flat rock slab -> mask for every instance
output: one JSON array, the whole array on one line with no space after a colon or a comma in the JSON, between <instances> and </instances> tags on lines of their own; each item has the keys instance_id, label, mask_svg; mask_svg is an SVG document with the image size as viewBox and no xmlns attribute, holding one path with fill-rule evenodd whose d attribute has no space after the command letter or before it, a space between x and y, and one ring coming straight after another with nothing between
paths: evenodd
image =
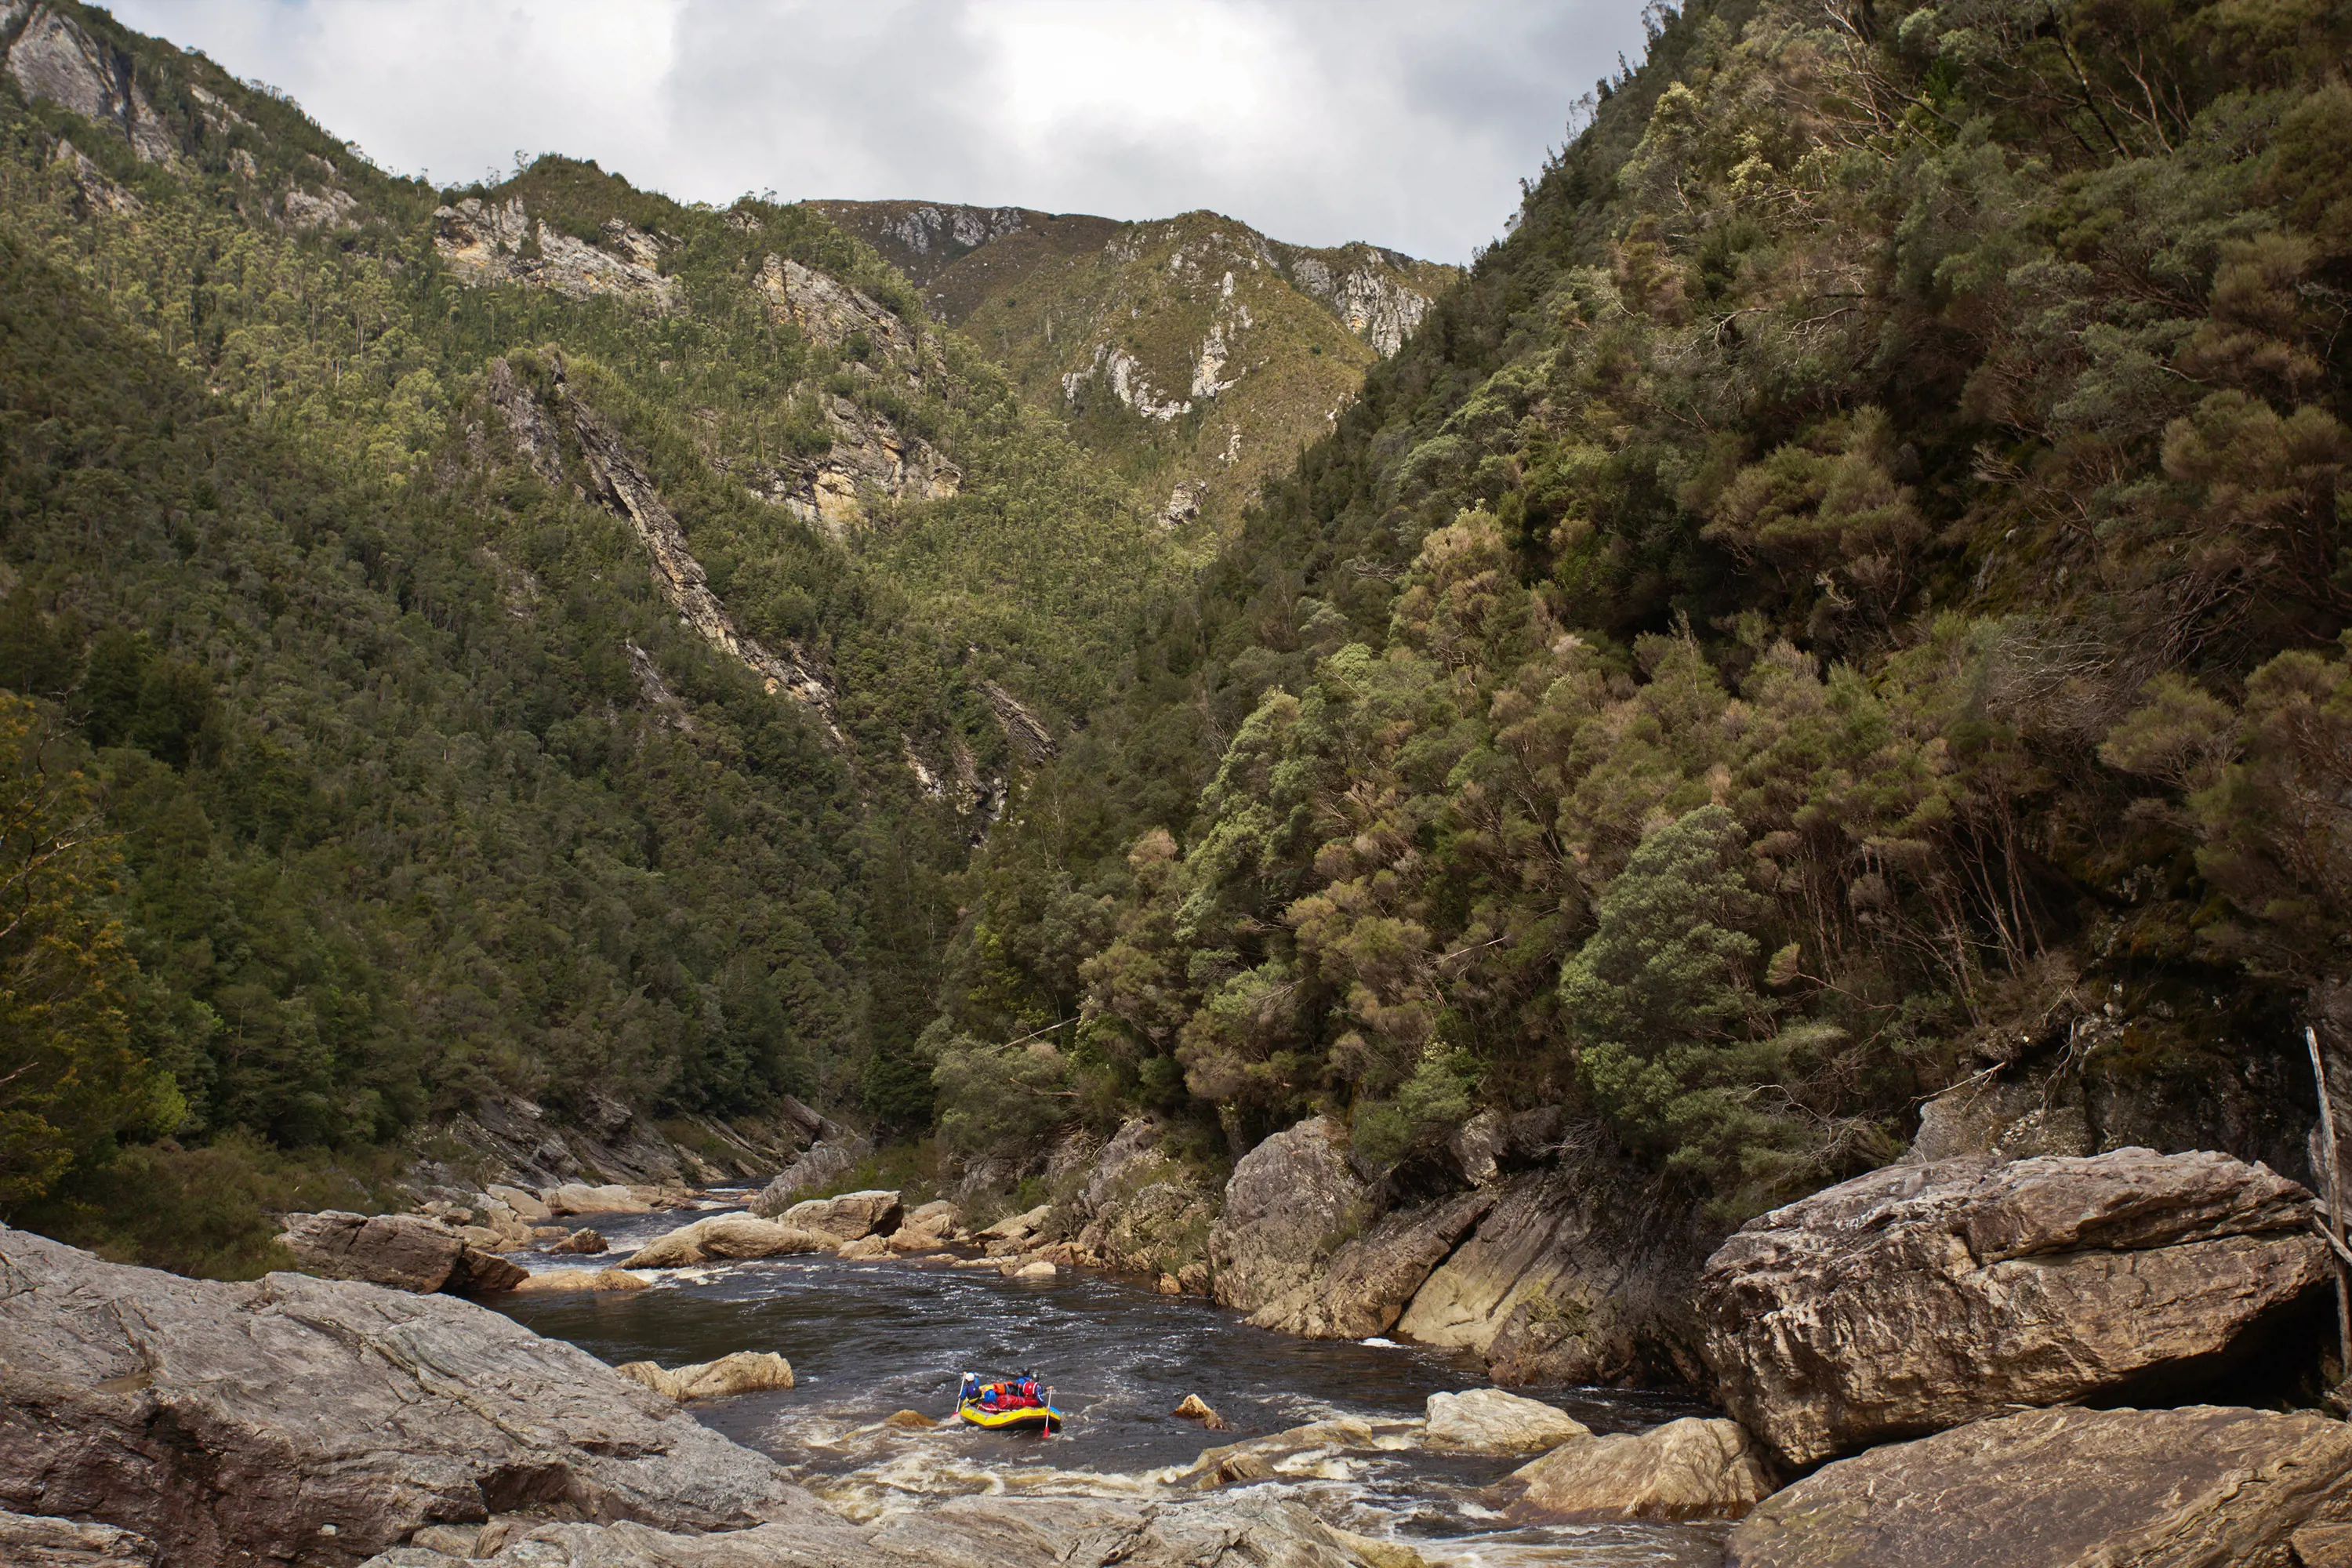
<instances>
[{"instance_id":1,"label":"flat rock slab","mask_svg":"<svg viewBox=\"0 0 2352 1568\"><path fill-rule=\"evenodd\" d=\"M1726 1568L2287 1568L2297 1531L2352 1517L2352 1426L2316 1415L2196 1405L2173 1411L2046 1409L1982 1422L1831 1464L1767 1500L1731 1532Z\"/></svg>"},{"instance_id":2,"label":"flat rock slab","mask_svg":"<svg viewBox=\"0 0 2352 1568\"><path fill-rule=\"evenodd\" d=\"M2165 1155L2127 1148L2092 1157L2047 1156L2008 1163L1976 1156L1874 1172L1749 1222L1710 1258L1696 1295L1706 1352L1725 1408L1795 1465L1807 1465L1874 1443L1916 1436L2021 1406L2107 1399L2190 1384L2243 1349L2328 1278L2325 1244L2309 1232L2310 1194L2267 1168L2213 1152Z\"/></svg>"},{"instance_id":3,"label":"flat rock slab","mask_svg":"<svg viewBox=\"0 0 2352 1568\"><path fill-rule=\"evenodd\" d=\"M1419 1554L1402 1543L1370 1541L1328 1525L1293 1501L1244 1493L1233 1498L1144 1506L1083 1499L969 1497L899 1512L863 1527L772 1524L739 1531L688 1536L631 1525L551 1524L509 1536L496 1562L601 1568L1428 1568ZM460 1559L410 1546L374 1558L367 1568L452 1568Z\"/></svg>"},{"instance_id":4,"label":"flat rock slab","mask_svg":"<svg viewBox=\"0 0 2352 1568\"><path fill-rule=\"evenodd\" d=\"M824 1511L762 1457L731 1443L583 1352L457 1298L277 1273L249 1285L200 1281L112 1263L28 1233L0 1227L0 1506L36 1515L91 1517L148 1537L168 1564L278 1560L345 1563L393 1546L416 1530L538 1504L678 1530L739 1526Z\"/></svg>"}]
</instances>

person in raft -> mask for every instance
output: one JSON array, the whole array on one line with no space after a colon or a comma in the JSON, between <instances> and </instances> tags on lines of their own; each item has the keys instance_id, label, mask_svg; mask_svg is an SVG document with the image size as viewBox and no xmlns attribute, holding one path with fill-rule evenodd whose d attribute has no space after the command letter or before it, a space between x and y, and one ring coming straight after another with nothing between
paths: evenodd
<instances>
[{"instance_id":1,"label":"person in raft","mask_svg":"<svg viewBox=\"0 0 2352 1568\"><path fill-rule=\"evenodd\" d=\"M964 1372L960 1388L959 1404L975 1404L985 1412L1039 1407L1043 1404L1034 1371L1008 1382L980 1385L975 1373Z\"/></svg>"}]
</instances>

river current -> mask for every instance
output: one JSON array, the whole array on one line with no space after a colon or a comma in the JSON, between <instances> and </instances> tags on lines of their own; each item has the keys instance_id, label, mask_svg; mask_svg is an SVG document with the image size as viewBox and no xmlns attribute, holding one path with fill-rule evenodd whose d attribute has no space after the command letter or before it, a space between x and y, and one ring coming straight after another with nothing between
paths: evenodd
<instances>
[{"instance_id":1,"label":"river current","mask_svg":"<svg viewBox=\"0 0 2352 1568\"><path fill-rule=\"evenodd\" d=\"M1204 1448L1341 1416L1378 1423L1420 1417L1428 1394L1484 1385L1475 1361L1422 1346L1301 1339L1248 1327L1235 1313L1194 1298L1160 1296L1139 1282L1068 1271L1054 1283L1012 1282L991 1269L798 1257L650 1273L656 1286L640 1292L514 1297L503 1310L538 1332L571 1342L611 1363L644 1359L676 1366L746 1350L781 1352L793 1365L797 1387L694 1405L705 1424L779 1460L802 1484L856 1518L978 1491L1147 1500L1187 1495L1173 1477ZM1433 1454L1395 1437L1395 1447L1303 1454L1267 1482L1346 1530L1408 1542L1433 1562L1475 1567L1696 1568L1720 1562L1722 1527L1631 1525L1511 1527L1481 1500L1482 1490L1525 1459ZM954 1422L908 1432L883 1424L902 1408L949 1418L960 1372L1006 1377L1032 1368L1055 1389L1066 1430L1055 1438L981 1432ZM1556 1405L1597 1432L1639 1431L1700 1408L1672 1395L1587 1389L1519 1391ZM607 1258L515 1255L534 1269L604 1266L693 1216L674 1213L591 1219L614 1245ZM1170 1414L1187 1394L1197 1394L1225 1417L1230 1430L1212 1433ZM739 1207L740 1196L713 1193L701 1206L706 1215Z\"/></svg>"}]
</instances>

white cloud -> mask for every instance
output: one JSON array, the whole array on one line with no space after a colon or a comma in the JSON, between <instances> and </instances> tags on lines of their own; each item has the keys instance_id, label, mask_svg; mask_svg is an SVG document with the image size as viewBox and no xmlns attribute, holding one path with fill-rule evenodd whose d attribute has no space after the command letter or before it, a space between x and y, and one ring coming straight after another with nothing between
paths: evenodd
<instances>
[{"instance_id":1,"label":"white cloud","mask_svg":"<svg viewBox=\"0 0 2352 1568\"><path fill-rule=\"evenodd\" d=\"M722 201L749 189L785 196L908 196L1144 217L1212 206L1286 239L1323 245L1360 238L1457 261L1496 233L1562 128L1571 102L1642 40L1636 0L115 0L125 23L204 50L236 73L269 80L387 166L454 183L509 166L516 150L579 155L679 198Z\"/></svg>"}]
</instances>

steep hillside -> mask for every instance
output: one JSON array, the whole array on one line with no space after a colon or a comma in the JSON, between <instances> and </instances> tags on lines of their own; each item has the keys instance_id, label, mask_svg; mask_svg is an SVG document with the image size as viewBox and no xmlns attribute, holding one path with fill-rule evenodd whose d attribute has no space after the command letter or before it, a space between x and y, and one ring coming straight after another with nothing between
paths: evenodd
<instances>
[{"instance_id":1,"label":"steep hillside","mask_svg":"<svg viewBox=\"0 0 2352 1568\"><path fill-rule=\"evenodd\" d=\"M0 13L0 743L8 886L39 891L38 913L0 930L0 1205L187 1267L250 1268L257 1207L292 1205L279 1183L369 1167L368 1149L485 1098L534 1099L561 1117L760 1111L787 1089L901 1127L928 1118L929 1062L914 1055L969 847L1098 695L1136 602L1172 568L1165 533L994 371L929 322L898 275L814 213L747 202L722 212L669 203L588 165L547 158L496 186L440 193L383 175L286 102L60 0Z\"/></svg>"},{"instance_id":2,"label":"steep hillside","mask_svg":"<svg viewBox=\"0 0 2352 1568\"><path fill-rule=\"evenodd\" d=\"M807 204L866 241L917 285L930 310L1007 370L1032 405L1070 416L1081 441L1113 458L1157 500L1171 527L1203 518L1222 538L1267 476L1288 469L1301 447L1326 435L1371 363L1395 353L1457 270L1361 244L1320 250L1284 245L1214 213L1136 225L1087 216L902 202Z\"/></svg>"},{"instance_id":3,"label":"steep hillside","mask_svg":"<svg viewBox=\"0 0 2352 1568\"><path fill-rule=\"evenodd\" d=\"M1723 1224L1900 1152L1927 1095L1959 1080L2007 1085L2040 1112L1968 1134L2059 1148L2117 1139L2244 1150L2298 1167L2312 1100L2302 1021L2340 1051L2347 911L2347 484L2352 473L2351 12L2189 4L1915 10L1740 0L1691 7L1534 184L1517 226L1431 314L1143 647L1076 753L993 841L941 1045L943 1085L1045 1133L1066 1121L1038 1092L1067 1087L1103 1130L1148 1107L1233 1152L1317 1110L1346 1125L1359 1171L1407 1189L1476 1110L1564 1107L1575 1148L1614 1152ZM988 1045L1066 1019L1051 1060Z\"/></svg>"}]
</instances>

